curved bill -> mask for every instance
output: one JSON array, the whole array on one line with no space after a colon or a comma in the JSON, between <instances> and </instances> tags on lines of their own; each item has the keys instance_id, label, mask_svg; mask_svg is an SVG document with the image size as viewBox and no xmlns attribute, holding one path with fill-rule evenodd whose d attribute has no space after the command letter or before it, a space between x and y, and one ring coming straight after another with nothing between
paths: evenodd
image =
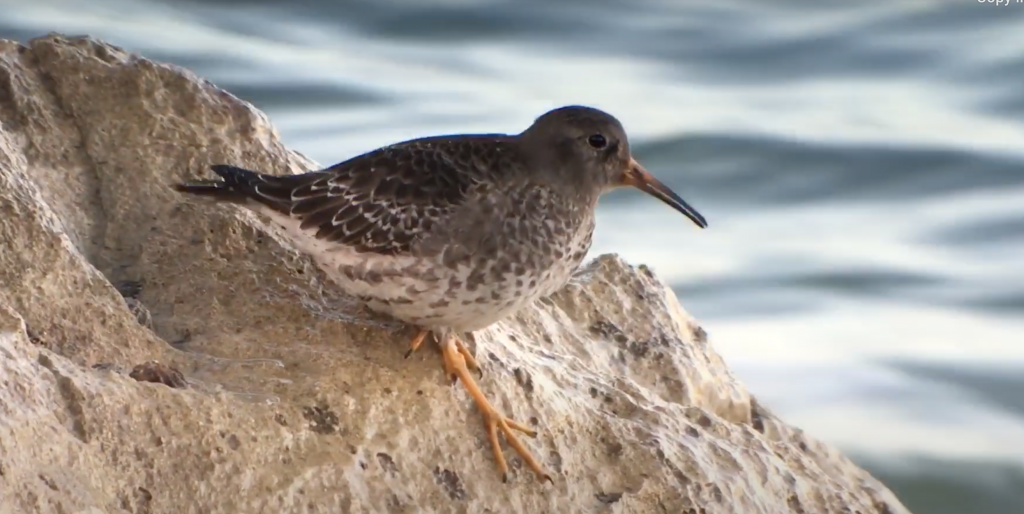
<instances>
[{"instance_id":1,"label":"curved bill","mask_svg":"<svg viewBox=\"0 0 1024 514\"><path fill-rule=\"evenodd\" d=\"M681 198L667 186L657 179L634 159L630 159L629 167L625 173L623 179L624 184L635 187L648 194L657 198L672 207L686 216L701 228L707 228L707 223L705 219L700 213Z\"/></svg>"}]
</instances>

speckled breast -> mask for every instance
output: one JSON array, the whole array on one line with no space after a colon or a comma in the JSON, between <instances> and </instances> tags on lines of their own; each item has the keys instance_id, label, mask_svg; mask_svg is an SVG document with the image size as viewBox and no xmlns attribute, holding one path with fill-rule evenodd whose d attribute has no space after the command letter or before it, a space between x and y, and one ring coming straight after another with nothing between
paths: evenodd
<instances>
[{"instance_id":1,"label":"speckled breast","mask_svg":"<svg viewBox=\"0 0 1024 514\"><path fill-rule=\"evenodd\" d=\"M512 314L540 298L558 290L567 282L586 256L591 244L593 221L589 219L575 229L548 241L544 248L520 247L518 252L504 252L499 259L485 257L471 260L468 265L451 268L444 265L441 259L425 259L409 260L405 265L378 272L370 271L378 266L348 271L342 279L348 289L361 290L363 298L372 309L389 314L406 322L427 328L450 329L466 332L482 329ZM366 281L368 270L373 278L382 275L390 277L372 287Z\"/></svg>"}]
</instances>

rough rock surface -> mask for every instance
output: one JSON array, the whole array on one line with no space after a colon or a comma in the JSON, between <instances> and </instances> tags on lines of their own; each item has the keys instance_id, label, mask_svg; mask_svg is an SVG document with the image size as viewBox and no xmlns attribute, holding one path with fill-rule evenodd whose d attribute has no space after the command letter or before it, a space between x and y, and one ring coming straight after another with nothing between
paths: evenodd
<instances>
[{"instance_id":1,"label":"rough rock surface","mask_svg":"<svg viewBox=\"0 0 1024 514\"><path fill-rule=\"evenodd\" d=\"M513 318L475 335L476 351L487 372L480 385L508 415L537 424L541 436L526 441L556 477L554 485L539 483L509 450L514 473L508 484L501 484L477 413L464 389L446 385L436 347L402 359L411 330L366 312L337 293L314 266L257 218L232 208L190 202L167 187L173 181L203 175L211 162L231 162L257 169L300 172L316 165L283 147L264 114L185 70L158 64L93 39L50 36L22 44L0 40L0 513L474 512L895 513L907 511L886 488L837 452L782 422L753 399L710 346L703 331L651 271L606 255L588 264L569 287Z\"/></svg>"}]
</instances>

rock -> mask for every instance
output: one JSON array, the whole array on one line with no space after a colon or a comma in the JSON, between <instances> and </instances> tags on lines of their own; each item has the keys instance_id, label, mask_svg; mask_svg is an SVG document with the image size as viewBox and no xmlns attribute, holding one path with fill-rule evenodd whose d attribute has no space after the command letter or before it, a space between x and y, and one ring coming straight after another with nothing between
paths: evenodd
<instances>
[{"instance_id":1,"label":"rock","mask_svg":"<svg viewBox=\"0 0 1024 514\"><path fill-rule=\"evenodd\" d=\"M155 361L149 361L135 366L129 374L129 377L139 381L161 383L169 387L180 388L187 387L187 383L182 373L174 367Z\"/></svg>"},{"instance_id":2,"label":"rock","mask_svg":"<svg viewBox=\"0 0 1024 514\"><path fill-rule=\"evenodd\" d=\"M0 42L0 512L209 513L266 512L439 512L898 513L907 511L885 487L834 450L779 420L738 382L669 289L644 267L634 268L613 255L586 264L569 287L506 321L475 334L477 356L487 371L480 385L508 415L535 423L541 435L527 443L555 476L555 485L539 483L509 450L514 476L502 485L472 401L461 387L446 386L438 351L422 351L402 359L413 330L368 312L336 291L314 266L253 214L185 199L168 187L173 181L208 175L207 165L222 161L280 173L311 170L316 164L284 147L263 113L186 70L150 61L94 39L51 35L28 43Z\"/></svg>"}]
</instances>

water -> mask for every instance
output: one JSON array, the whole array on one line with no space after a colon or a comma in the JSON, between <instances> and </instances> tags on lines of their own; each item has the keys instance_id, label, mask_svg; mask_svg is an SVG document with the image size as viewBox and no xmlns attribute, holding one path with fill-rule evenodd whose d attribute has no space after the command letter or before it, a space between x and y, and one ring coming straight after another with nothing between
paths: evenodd
<instances>
[{"instance_id":1,"label":"water","mask_svg":"<svg viewBox=\"0 0 1024 514\"><path fill-rule=\"evenodd\" d=\"M547 108L570 103L590 104L618 114L632 135L638 159L707 215L711 229L698 232L684 217L635 192L615 193L602 203L595 252L617 251L631 261L649 263L666 278L750 388L785 419L842 448L887 483L915 513L1024 513L1024 89L1024 3L997 6L972 0L806 3L758 0L699 2L601 0L389 1L330 2L96 0L83 2L0 0L0 36L24 40L50 31L97 36L156 59L181 64L267 111L288 145L327 165L379 145L434 132L519 131Z\"/></svg>"}]
</instances>

